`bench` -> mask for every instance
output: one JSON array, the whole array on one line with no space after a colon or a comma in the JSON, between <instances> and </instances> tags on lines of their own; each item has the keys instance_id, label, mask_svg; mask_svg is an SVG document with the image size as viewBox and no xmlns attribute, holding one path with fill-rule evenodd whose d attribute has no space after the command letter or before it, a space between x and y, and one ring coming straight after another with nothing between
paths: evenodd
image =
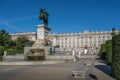
<instances>
[{"instance_id":1,"label":"bench","mask_svg":"<svg viewBox=\"0 0 120 80\"><path fill-rule=\"evenodd\" d=\"M85 77L85 75L86 71L72 71L72 75L76 78L80 78L84 79Z\"/></svg>"}]
</instances>

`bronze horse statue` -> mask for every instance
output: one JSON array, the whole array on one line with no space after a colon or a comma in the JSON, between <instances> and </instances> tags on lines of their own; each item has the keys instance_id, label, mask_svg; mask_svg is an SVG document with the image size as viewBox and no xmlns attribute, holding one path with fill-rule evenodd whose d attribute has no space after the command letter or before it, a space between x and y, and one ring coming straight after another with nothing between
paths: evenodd
<instances>
[{"instance_id":1,"label":"bronze horse statue","mask_svg":"<svg viewBox=\"0 0 120 80\"><path fill-rule=\"evenodd\" d=\"M40 12L40 14L39 19L42 20L43 20L44 24L44 25L48 26L48 18L49 14L47 13L45 9L41 9Z\"/></svg>"}]
</instances>

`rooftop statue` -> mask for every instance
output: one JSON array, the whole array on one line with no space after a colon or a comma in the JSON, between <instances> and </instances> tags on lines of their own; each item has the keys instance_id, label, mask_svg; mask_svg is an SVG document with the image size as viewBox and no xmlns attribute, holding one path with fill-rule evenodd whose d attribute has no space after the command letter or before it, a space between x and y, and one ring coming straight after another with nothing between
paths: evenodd
<instances>
[{"instance_id":1,"label":"rooftop statue","mask_svg":"<svg viewBox=\"0 0 120 80\"><path fill-rule=\"evenodd\" d=\"M41 9L40 12L40 14L39 19L42 20L43 20L44 24L44 25L48 26L48 18L49 14L47 13L45 9Z\"/></svg>"}]
</instances>

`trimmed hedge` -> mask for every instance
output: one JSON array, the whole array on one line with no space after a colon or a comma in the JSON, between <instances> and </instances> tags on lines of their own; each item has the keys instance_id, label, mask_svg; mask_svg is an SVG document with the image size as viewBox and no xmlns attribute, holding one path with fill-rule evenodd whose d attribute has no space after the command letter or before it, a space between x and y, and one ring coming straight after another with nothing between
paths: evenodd
<instances>
[{"instance_id":1,"label":"trimmed hedge","mask_svg":"<svg viewBox=\"0 0 120 80\"><path fill-rule=\"evenodd\" d=\"M107 64L111 64L112 60L112 40L108 40L108 42L107 40L105 44L104 42L101 46L99 53L99 55L101 59L106 60Z\"/></svg>"},{"instance_id":2,"label":"trimmed hedge","mask_svg":"<svg viewBox=\"0 0 120 80\"><path fill-rule=\"evenodd\" d=\"M107 64L111 64L112 62L112 40L108 40L107 42L106 40L106 60Z\"/></svg>"},{"instance_id":3,"label":"trimmed hedge","mask_svg":"<svg viewBox=\"0 0 120 80\"><path fill-rule=\"evenodd\" d=\"M120 34L115 36L114 36L112 40L112 44L113 42L112 47L112 74L115 79L116 77L116 80L120 80Z\"/></svg>"},{"instance_id":4,"label":"trimmed hedge","mask_svg":"<svg viewBox=\"0 0 120 80\"><path fill-rule=\"evenodd\" d=\"M25 52L22 50L18 50L20 51L16 50L7 50L7 55L14 55L19 54L23 54Z\"/></svg>"},{"instance_id":5,"label":"trimmed hedge","mask_svg":"<svg viewBox=\"0 0 120 80\"><path fill-rule=\"evenodd\" d=\"M99 53L100 58L104 60L106 59L106 44L104 43L103 45L102 43Z\"/></svg>"},{"instance_id":6,"label":"trimmed hedge","mask_svg":"<svg viewBox=\"0 0 120 80\"><path fill-rule=\"evenodd\" d=\"M7 50L7 55L16 55L17 51L15 50Z\"/></svg>"}]
</instances>

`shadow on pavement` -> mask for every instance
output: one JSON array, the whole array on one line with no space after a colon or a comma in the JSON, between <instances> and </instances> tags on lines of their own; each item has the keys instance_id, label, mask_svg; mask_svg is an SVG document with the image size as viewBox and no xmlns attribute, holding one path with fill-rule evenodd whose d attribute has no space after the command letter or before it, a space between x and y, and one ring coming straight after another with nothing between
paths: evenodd
<instances>
[{"instance_id":1,"label":"shadow on pavement","mask_svg":"<svg viewBox=\"0 0 120 80\"><path fill-rule=\"evenodd\" d=\"M94 80L98 80L98 78L93 74L89 74L90 77Z\"/></svg>"},{"instance_id":2,"label":"shadow on pavement","mask_svg":"<svg viewBox=\"0 0 120 80\"><path fill-rule=\"evenodd\" d=\"M108 75L111 76L111 67L108 65L96 65L95 67L103 72Z\"/></svg>"}]
</instances>

